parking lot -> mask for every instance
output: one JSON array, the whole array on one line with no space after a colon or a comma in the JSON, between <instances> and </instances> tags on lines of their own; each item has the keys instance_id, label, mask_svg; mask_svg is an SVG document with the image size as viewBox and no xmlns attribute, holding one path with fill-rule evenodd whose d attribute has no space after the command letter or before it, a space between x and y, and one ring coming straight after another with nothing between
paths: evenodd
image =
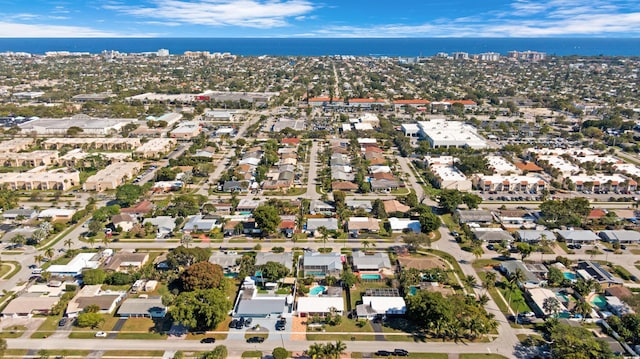
<instances>
[{"instance_id":1,"label":"parking lot","mask_svg":"<svg viewBox=\"0 0 640 359\"><path fill-rule=\"evenodd\" d=\"M280 331L276 330L276 324L278 321L278 317L271 317L267 318L251 318L251 323L249 326L245 326L241 329L230 328L229 331L228 339L233 340L245 340L245 334L254 334L259 335L269 333L266 341L275 340L279 341L283 340L288 341L290 339L292 324L291 318L287 319L284 330ZM241 318L235 317L233 319L239 319Z\"/></svg>"}]
</instances>

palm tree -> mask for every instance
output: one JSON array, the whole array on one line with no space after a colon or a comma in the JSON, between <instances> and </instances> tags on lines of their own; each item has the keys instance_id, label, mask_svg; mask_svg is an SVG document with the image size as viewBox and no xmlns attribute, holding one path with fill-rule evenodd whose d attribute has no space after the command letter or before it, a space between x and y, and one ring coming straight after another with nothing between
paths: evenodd
<instances>
[{"instance_id":1,"label":"palm tree","mask_svg":"<svg viewBox=\"0 0 640 359\"><path fill-rule=\"evenodd\" d=\"M475 276L471 275L468 275L464 277L463 280L465 284L471 287L475 287L475 286L477 283Z\"/></svg>"},{"instance_id":2,"label":"palm tree","mask_svg":"<svg viewBox=\"0 0 640 359\"><path fill-rule=\"evenodd\" d=\"M376 247L376 246L375 242L369 241L370 240L366 240L361 242L362 246L363 244L363 248L365 251L370 247Z\"/></svg>"},{"instance_id":3,"label":"palm tree","mask_svg":"<svg viewBox=\"0 0 640 359\"><path fill-rule=\"evenodd\" d=\"M73 245L73 239L71 238L69 238L64 241L64 245L68 247L68 249L71 249L72 243Z\"/></svg>"},{"instance_id":4,"label":"palm tree","mask_svg":"<svg viewBox=\"0 0 640 359\"><path fill-rule=\"evenodd\" d=\"M592 308L591 304L586 301L585 298L582 298L575 308L575 312L582 315L583 322L586 318L586 316L590 314L592 310Z\"/></svg>"},{"instance_id":5,"label":"palm tree","mask_svg":"<svg viewBox=\"0 0 640 359\"><path fill-rule=\"evenodd\" d=\"M485 279L483 283L483 287L487 292L495 287L496 277L497 277L495 272L491 271L485 273Z\"/></svg>"},{"instance_id":6,"label":"palm tree","mask_svg":"<svg viewBox=\"0 0 640 359\"><path fill-rule=\"evenodd\" d=\"M87 240L91 246L93 249L96 242L96 238L93 236L91 236L87 238Z\"/></svg>"},{"instance_id":7,"label":"palm tree","mask_svg":"<svg viewBox=\"0 0 640 359\"><path fill-rule=\"evenodd\" d=\"M318 231L322 235L323 243L323 247L326 248L326 241L328 237L328 231L326 227L322 226L321 226L317 229Z\"/></svg>"},{"instance_id":8,"label":"palm tree","mask_svg":"<svg viewBox=\"0 0 640 359\"><path fill-rule=\"evenodd\" d=\"M45 257L41 254L39 254L35 256L34 257L35 262L39 265L43 262L44 258Z\"/></svg>"},{"instance_id":9,"label":"palm tree","mask_svg":"<svg viewBox=\"0 0 640 359\"><path fill-rule=\"evenodd\" d=\"M335 359L340 358L341 355L344 354L347 348L346 344L340 340L338 340L333 346L333 352Z\"/></svg>"},{"instance_id":10,"label":"palm tree","mask_svg":"<svg viewBox=\"0 0 640 359\"><path fill-rule=\"evenodd\" d=\"M474 246L471 251L471 252L478 260L484 253L484 252L480 246Z\"/></svg>"},{"instance_id":11,"label":"palm tree","mask_svg":"<svg viewBox=\"0 0 640 359\"><path fill-rule=\"evenodd\" d=\"M313 343L306 352L307 355L312 359L319 359L323 357L324 355L324 347L323 345L318 343Z\"/></svg>"},{"instance_id":12,"label":"palm tree","mask_svg":"<svg viewBox=\"0 0 640 359\"><path fill-rule=\"evenodd\" d=\"M111 242L108 236L105 235L102 239L102 243L106 246L104 247L108 247L108 244Z\"/></svg>"},{"instance_id":13,"label":"palm tree","mask_svg":"<svg viewBox=\"0 0 640 359\"><path fill-rule=\"evenodd\" d=\"M55 252L53 248L54 247L49 247L44 251L44 255L48 258L50 259L54 256Z\"/></svg>"},{"instance_id":14,"label":"palm tree","mask_svg":"<svg viewBox=\"0 0 640 359\"><path fill-rule=\"evenodd\" d=\"M188 249L190 244L193 240L192 236L188 234L184 234L181 239L180 241L181 245L185 246Z\"/></svg>"},{"instance_id":15,"label":"palm tree","mask_svg":"<svg viewBox=\"0 0 640 359\"><path fill-rule=\"evenodd\" d=\"M525 279L523 271L519 268L518 268L508 277L509 295L509 307L511 307L511 301L513 292L515 291L518 286L519 283Z\"/></svg>"}]
</instances>

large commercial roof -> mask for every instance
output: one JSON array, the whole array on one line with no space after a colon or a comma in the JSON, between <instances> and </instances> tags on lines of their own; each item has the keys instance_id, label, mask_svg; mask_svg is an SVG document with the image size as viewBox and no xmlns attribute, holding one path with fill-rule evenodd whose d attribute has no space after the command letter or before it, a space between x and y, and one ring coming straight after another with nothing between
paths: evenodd
<instances>
[{"instance_id":1,"label":"large commercial roof","mask_svg":"<svg viewBox=\"0 0 640 359\"><path fill-rule=\"evenodd\" d=\"M420 128L421 134L431 142L432 146L459 147L467 147L475 149L487 148L487 143L482 137L478 135L475 128L460 121L448 121L444 119L434 119L429 121L421 121L417 123Z\"/></svg>"}]
</instances>

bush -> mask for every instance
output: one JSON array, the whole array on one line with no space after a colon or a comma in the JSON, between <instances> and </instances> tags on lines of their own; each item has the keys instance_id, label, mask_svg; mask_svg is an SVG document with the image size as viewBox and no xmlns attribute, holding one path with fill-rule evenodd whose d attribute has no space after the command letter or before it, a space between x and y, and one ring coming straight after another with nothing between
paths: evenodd
<instances>
[{"instance_id":1,"label":"bush","mask_svg":"<svg viewBox=\"0 0 640 359\"><path fill-rule=\"evenodd\" d=\"M277 347L273 349L272 354L273 358L276 359L286 359L289 357L289 353L285 348L281 347Z\"/></svg>"}]
</instances>

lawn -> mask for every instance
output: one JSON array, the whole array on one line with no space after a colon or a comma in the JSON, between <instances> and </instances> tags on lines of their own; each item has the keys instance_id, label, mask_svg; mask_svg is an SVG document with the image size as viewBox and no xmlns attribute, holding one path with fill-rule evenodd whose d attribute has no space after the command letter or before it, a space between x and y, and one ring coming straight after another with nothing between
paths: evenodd
<instances>
[{"instance_id":1,"label":"lawn","mask_svg":"<svg viewBox=\"0 0 640 359\"><path fill-rule=\"evenodd\" d=\"M262 358L262 352L260 351L254 350L256 351L246 351L242 353L241 357L244 358Z\"/></svg>"},{"instance_id":2,"label":"lawn","mask_svg":"<svg viewBox=\"0 0 640 359\"><path fill-rule=\"evenodd\" d=\"M119 339L166 339L166 334L164 334L163 322L159 322L156 326L156 322L149 318L128 318L117 337ZM157 330L159 325L160 333Z\"/></svg>"},{"instance_id":3,"label":"lawn","mask_svg":"<svg viewBox=\"0 0 640 359\"><path fill-rule=\"evenodd\" d=\"M27 328L26 327L21 325L16 325L18 326L13 326L4 330L0 332L0 338L17 338L21 336Z\"/></svg>"},{"instance_id":4,"label":"lawn","mask_svg":"<svg viewBox=\"0 0 640 359\"><path fill-rule=\"evenodd\" d=\"M207 334L208 333L201 334L187 333L186 340L199 340L206 337L212 337L218 340L223 340L227 339L229 324L232 318L228 316L212 331L219 332L225 332L221 333Z\"/></svg>"},{"instance_id":5,"label":"lawn","mask_svg":"<svg viewBox=\"0 0 640 359\"><path fill-rule=\"evenodd\" d=\"M370 322L368 321L363 322L364 326L361 327L357 325L357 321L343 317L341 324L336 326L325 325L323 329L307 329L306 340L336 340L349 341L353 340L370 341L375 340L375 335L373 335L373 329ZM371 333L371 335L365 334L360 335L356 334L355 335L347 334L332 334L338 332L352 332Z\"/></svg>"},{"instance_id":6,"label":"lawn","mask_svg":"<svg viewBox=\"0 0 640 359\"><path fill-rule=\"evenodd\" d=\"M1 278L10 271L13 266L8 265L3 263L3 264L0 265L0 278Z\"/></svg>"},{"instance_id":7,"label":"lawn","mask_svg":"<svg viewBox=\"0 0 640 359\"><path fill-rule=\"evenodd\" d=\"M568 248L566 243L564 242L557 242L558 246L562 248L567 254L574 254L576 253Z\"/></svg>"},{"instance_id":8,"label":"lawn","mask_svg":"<svg viewBox=\"0 0 640 359\"><path fill-rule=\"evenodd\" d=\"M104 353L103 356L108 357L161 357L165 354L163 350L134 351L135 350L109 350Z\"/></svg>"},{"instance_id":9,"label":"lawn","mask_svg":"<svg viewBox=\"0 0 640 359\"><path fill-rule=\"evenodd\" d=\"M460 354L458 359L476 359L480 358L489 359L506 359L506 357L498 354Z\"/></svg>"},{"instance_id":10,"label":"lawn","mask_svg":"<svg viewBox=\"0 0 640 359\"><path fill-rule=\"evenodd\" d=\"M119 319L119 317L115 317L108 314L104 314L103 317L104 321L101 325L96 328L83 328L75 326L72 327L72 333L70 333L70 337L75 338L86 338L88 337L93 338L97 331L112 331Z\"/></svg>"},{"instance_id":11,"label":"lawn","mask_svg":"<svg viewBox=\"0 0 640 359\"><path fill-rule=\"evenodd\" d=\"M410 353L409 356L403 358L409 358L430 359L446 359L448 358L448 354L444 353ZM372 356L368 356L372 353L365 353L368 355L364 356L364 353L357 352L353 352L352 354L351 352L351 358L369 358ZM373 356L376 357L378 356Z\"/></svg>"},{"instance_id":12,"label":"lawn","mask_svg":"<svg viewBox=\"0 0 640 359\"><path fill-rule=\"evenodd\" d=\"M511 309L515 312L519 313L532 311L528 305L527 305L522 292L518 287L512 290L507 287L507 283L503 283L503 285L498 285L499 290L507 302L508 303L511 298Z\"/></svg>"},{"instance_id":13,"label":"lawn","mask_svg":"<svg viewBox=\"0 0 640 359\"><path fill-rule=\"evenodd\" d=\"M38 330L31 335L31 338L36 339L40 339L48 337L51 334L57 329L59 320L61 319L61 316L48 316L38 329Z\"/></svg>"},{"instance_id":14,"label":"lawn","mask_svg":"<svg viewBox=\"0 0 640 359\"><path fill-rule=\"evenodd\" d=\"M472 265L474 269L479 270L477 269L482 269L486 267L493 267L500 264L500 262L496 260L490 259L479 259L474 261L473 261Z\"/></svg>"}]
</instances>

